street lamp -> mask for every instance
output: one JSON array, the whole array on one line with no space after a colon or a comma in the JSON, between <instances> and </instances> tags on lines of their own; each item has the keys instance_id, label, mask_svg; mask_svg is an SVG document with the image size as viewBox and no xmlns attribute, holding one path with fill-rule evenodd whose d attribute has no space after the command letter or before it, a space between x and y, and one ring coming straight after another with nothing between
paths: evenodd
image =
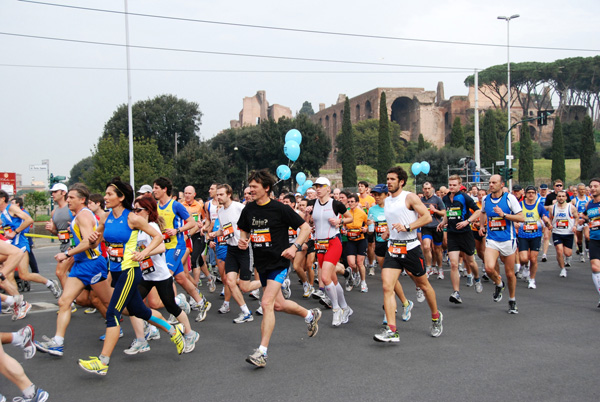
<instances>
[{"instance_id":1,"label":"street lamp","mask_svg":"<svg viewBox=\"0 0 600 402\"><path fill-rule=\"evenodd\" d=\"M496 17L501 20L505 20L507 23L507 102L508 122L507 127L510 128L511 126L511 113L510 109L511 101L510 76L510 47L509 43L510 35L510 20L520 17L519 13L509 17L503 16ZM508 165L508 169L512 168L512 135L511 133L508 143L508 151L507 155ZM510 179L508 185L510 191L512 191L512 179Z\"/></svg>"}]
</instances>

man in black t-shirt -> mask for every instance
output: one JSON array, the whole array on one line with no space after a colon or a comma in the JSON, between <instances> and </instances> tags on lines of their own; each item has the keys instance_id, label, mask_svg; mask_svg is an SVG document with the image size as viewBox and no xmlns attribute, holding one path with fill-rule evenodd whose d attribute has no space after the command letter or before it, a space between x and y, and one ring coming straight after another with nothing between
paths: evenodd
<instances>
[{"instance_id":1,"label":"man in black t-shirt","mask_svg":"<svg viewBox=\"0 0 600 402\"><path fill-rule=\"evenodd\" d=\"M557 179L554 183L554 191L550 193L546 196L546 199L544 204L545 208L549 211L551 210L553 205L556 200L556 197L558 192L563 190L564 189L564 185L562 181L563 180ZM571 198L567 192L566 194L566 198L567 197L566 201L568 204L571 200Z\"/></svg>"},{"instance_id":2,"label":"man in black t-shirt","mask_svg":"<svg viewBox=\"0 0 600 402\"><path fill-rule=\"evenodd\" d=\"M275 324L274 309L303 317L308 326L308 337L316 336L318 329L318 322L321 316L321 311L317 308L310 310L305 309L293 301L284 299L281 290L281 286L285 280L290 261L307 240L310 232L310 227L293 209L288 206L270 199L269 195L275 182L273 176L266 170L261 170L251 174L249 178L249 185L254 201L245 206L238 221L238 227L242 233L238 245L239 249L246 249L251 245L253 249L254 261L255 266L260 275L263 291L261 306L263 310L263 321L261 327L261 342L259 348L246 358L247 362L259 367L266 367L267 349ZM288 234L289 227L300 228L300 233L294 243L290 246Z\"/></svg>"}]
</instances>

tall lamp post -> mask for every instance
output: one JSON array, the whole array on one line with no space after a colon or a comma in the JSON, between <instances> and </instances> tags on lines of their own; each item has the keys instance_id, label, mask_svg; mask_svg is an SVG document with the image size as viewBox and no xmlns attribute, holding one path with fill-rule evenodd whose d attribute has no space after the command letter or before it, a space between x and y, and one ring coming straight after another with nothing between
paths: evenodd
<instances>
[{"instance_id":1,"label":"tall lamp post","mask_svg":"<svg viewBox=\"0 0 600 402\"><path fill-rule=\"evenodd\" d=\"M511 128L511 113L510 109L511 103L510 68L510 20L518 18L521 16L518 13L509 17L503 16L496 17L501 20L505 20L507 23L507 102L508 122L507 127ZM512 135L511 133L508 143L507 152L508 168L511 169L512 167L512 161L513 157L512 152ZM510 179L508 185L510 191L512 191L512 179Z\"/></svg>"}]
</instances>

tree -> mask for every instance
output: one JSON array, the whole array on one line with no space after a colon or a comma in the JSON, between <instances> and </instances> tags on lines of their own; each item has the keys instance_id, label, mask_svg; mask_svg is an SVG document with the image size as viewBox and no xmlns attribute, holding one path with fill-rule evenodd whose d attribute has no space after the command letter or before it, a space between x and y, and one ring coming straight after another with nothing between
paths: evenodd
<instances>
[{"instance_id":1,"label":"tree","mask_svg":"<svg viewBox=\"0 0 600 402\"><path fill-rule=\"evenodd\" d=\"M519 167L518 174L520 184L525 184L534 183L534 177L533 154L531 135L529 134L529 126L525 125L521 127L522 131L521 134L519 161Z\"/></svg>"},{"instance_id":2,"label":"tree","mask_svg":"<svg viewBox=\"0 0 600 402\"><path fill-rule=\"evenodd\" d=\"M353 125L354 146L357 165L367 165L377 170L379 128L379 121L376 119L368 119L360 121ZM393 158L393 162L398 163L405 162L407 143L401 137L401 128L396 122L390 121L389 125ZM341 146L341 131L336 138L336 143L339 149ZM341 164L342 155L339 151L337 154L337 159Z\"/></svg>"},{"instance_id":3,"label":"tree","mask_svg":"<svg viewBox=\"0 0 600 402\"><path fill-rule=\"evenodd\" d=\"M354 139L350 115L350 108L349 99L346 97L344 108L344 112L342 125L341 144L340 152L342 153L341 157L342 169L342 181L344 187L354 187L357 185L356 162L354 147Z\"/></svg>"},{"instance_id":4,"label":"tree","mask_svg":"<svg viewBox=\"0 0 600 402\"><path fill-rule=\"evenodd\" d=\"M582 122L575 120L569 123L563 123L562 128L564 148L565 159L579 159L581 154L582 146L582 128L583 130Z\"/></svg>"},{"instance_id":5,"label":"tree","mask_svg":"<svg viewBox=\"0 0 600 402\"><path fill-rule=\"evenodd\" d=\"M561 124L560 119L557 115L555 122L553 133L552 144L552 154L551 177L552 181L559 179L564 182L566 178L565 156L564 151L564 144Z\"/></svg>"},{"instance_id":6,"label":"tree","mask_svg":"<svg viewBox=\"0 0 600 402\"><path fill-rule=\"evenodd\" d=\"M583 120L581 138L580 165L580 176L581 180L588 180L592 178L591 172L592 164L592 159L595 153L595 146L593 124L592 119L586 115Z\"/></svg>"},{"instance_id":7,"label":"tree","mask_svg":"<svg viewBox=\"0 0 600 402\"><path fill-rule=\"evenodd\" d=\"M486 168L495 165L496 161L504 160L503 148L500 148L498 137L498 124L495 111L492 108L486 111L483 119L482 140L483 147L481 147L481 159L482 167Z\"/></svg>"},{"instance_id":8,"label":"tree","mask_svg":"<svg viewBox=\"0 0 600 402\"><path fill-rule=\"evenodd\" d=\"M38 191L33 191L25 194L23 202L24 203L24 207L29 213L32 217L35 222L37 213L38 208L45 207L49 204L49 200L48 196L46 192Z\"/></svg>"},{"instance_id":9,"label":"tree","mask_svg":"<svg viewBox=\"0 0 600 402\"><path fill-rule=\"evenodd\" d=\"M174 186L179 189L183 189L187 186L192 186L195 188L197 195L206 200L208 196L208 189L212 183L228 183L233 186L238 184L239 181L244 179L243 176L237 178L236 182L228 180L228 174L229 168L227 155L220 150L213 149L205 142L199 144L191 142L183 148L176 158L176 171L173 182Z\"/></svg>"},{"instance_id":10,"label":"tree","mask_svg":"<svg viewBox=\"0 0 600 402\"><path fill-rule=\"evenodd\" d=\"M70 175L68 183L68 187L78 182L83 182L85 174L92 174L93 168L94 168L93 157L89 156L84 158L78 162L72 167L70 171Z\"/></svg>"},{"instance_id":11,"label":"tree","mask_svg":"<svg viewBox=\"0 0 600 402\"><path fill-rule=\"evenodd\" d=\"M425 150L415 155L414 161L427 161L430 165L430 170L429 175L419 174L418 178L418 182L421 183L426 180L431 182L436 188L442 185L447 186L448 184L448 164L452 167L459 167L459 159L465 156L467 151L463 148L445 147L439 150L432 148ZM409 176L414 176L409 172Z\"/></svg>"},{"instance_id":12,"label":"tree","mask_svg":"<svg viewBox=\"0 0 600 402\"><path fill-rule=\"evenodd\" d=\"M187 101L167 94L143 101L136 102L132 107L134 139L141 139L154 140L161 155L168 162L174 158L176 146L179 151L189 142L199 142L198 135L202 114L197 103ZM127 105L123 104L119 106L105 125L104 129L103 138L118 139L119 135L128 133L128 120Z\"/></svg>"},{"instance_id":13,"label":"tree","mask_svg":"<svg viewBox=\"0 0 600 402\"><path fill-rule=\"evenodd\" d=\"M426 143L424 137L422 133L420 133L418 137L418 142L417 151L420 152L426 149Z\"/></svg>"},{"instance_id":14,"label":"tree","mask_svg":"<svg viewBox=\"0 0 600 402\"><path fill-rule=\"evenodd\" d=\"M461 148L459 147L465 148L465 137L463 129L461 123L460 117L456 117L453 124L450 136L450 146L454 148Z\"/></svg>"},{"instance_id":15,"label":"tree","mask_svg":"<svg viewBox=\"0 0 600 402\"><path fill-rule=\"evenodd\" d=\"M93 150L93 169L84 174L84 181L93 192L104 192L106 183L114 177L120 177L127 182L129 178L129 141L122 133L116 140L112 138L101 138ZM155 141L150 139L139 139L134 141L134 172L136 184L151 184L154 179L160 176L169 176L172 172L171 163L166 163L158 151Z\"/></svg>"},{"instance_id":16,"label":"tree","mask_svg":"<svg viewBox=\"0 0 600 402\"><path fill-rule=\"evenodd\" d=\"M298 111L298 115L302 115L301 114L309 116L309 117L314 115L315 113L314 111L311 103L307 101L305 101L302 106L299 112Z\"/></svg>"},{"instance_id":17,"label":"tree","mask_svg":"<svg viewBox=\"0 0 600 402\"><path fill-rule=\"evenodd\" d=\"M377 169L377 183L385 183L387 179L387 170L393 166L394 158L394 152L392 146L390 135L390 130L389 119L387 111L386 93L382 91L380 99L380 112L379 125L378 146ZM348 111L349 109L349 102L348 104Z\"/></svg>"}]
</instances>

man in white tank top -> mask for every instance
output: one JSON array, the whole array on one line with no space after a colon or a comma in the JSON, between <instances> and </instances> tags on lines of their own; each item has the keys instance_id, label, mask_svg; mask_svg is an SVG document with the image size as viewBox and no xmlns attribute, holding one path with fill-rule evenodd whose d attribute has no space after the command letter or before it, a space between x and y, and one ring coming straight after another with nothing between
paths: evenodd
<instances>
[{"instance_id":1,"label":"man in white tank top","mask_svg":"<svg viewBox=\"0 0 600 402\"><path fill-rule=\"evenodd\" d=\"M424 293L432 314L431 336L436 337L440 336L443 330L443 314L438 310L435 292L429 282L426 273L422 251L415 230L433 221L428 210L416 194L402 190L408 178L407 173L400 167L393 167L387 171L387 185L391 196L385 199L384 211L386 220L388 224L388 231L382 234L382 238L388 239L388 246L382 270L382 278L384 297L384 307L389 325L379 333L374 336L374 341L385 342L399 342L399 334L396 327L396 302L394 288L403 269L407 271L415 283Z\"/></svg>"},{"instance_id":2,"label":"man in white tank top","mask_svg":"<svg viewBox=\"0 0 600 402\"><path fill-rule=\"evenodd\" d=\"M572 204L567 201L567 193L563 190L558 190L556 197L556 203L550 208L550 216L552 223L552 238L556 251L556 257L561 270L559 276L567 278L567 271L565 267L570 267L570 259L572 255L572 249L574 241L574 234L576 230L576 223L578 217L577 208Z\"/></svg>"}]
</instances>

